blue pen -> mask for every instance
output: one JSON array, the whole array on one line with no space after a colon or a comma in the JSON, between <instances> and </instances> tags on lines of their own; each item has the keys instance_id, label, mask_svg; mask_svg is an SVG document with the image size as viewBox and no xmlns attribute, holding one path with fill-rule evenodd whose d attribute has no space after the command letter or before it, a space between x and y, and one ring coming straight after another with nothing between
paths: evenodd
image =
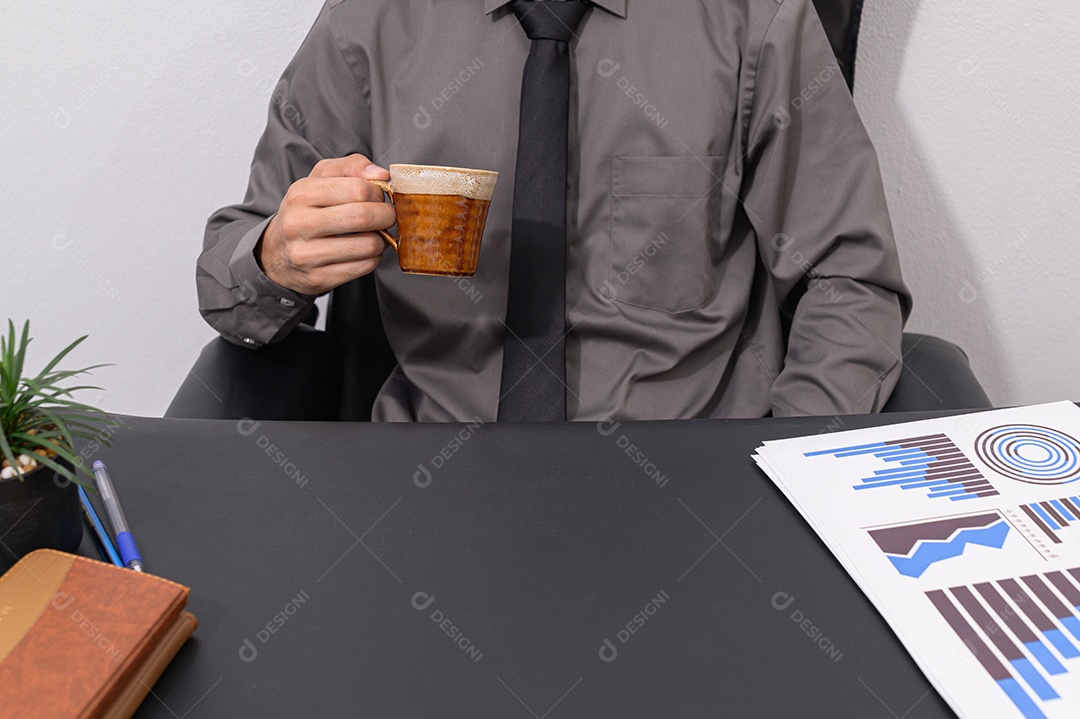
<instances>
[{"instance_id":1,"label":"blue pen","mask_svg":"<svg viewBox=\"0 0 1080 719\"><path fill-rule=\"evenodd\" d=\"M79 497L83 507L85 516L95 533L109 560L115 565L119 567L124 566L105 528L82 486L78 486Z\"/></svg>"},{"instance_id":2,"label":"blue pen","mask_svg":"<svg viewBox=\"0 0 1080 719\"><path fill-rule=\"evenodd\" d=\"M118 500L107 469L104 463L99 460L95 460L92 465L98 488L101 495L114 532L116 536L116 544L124 565L138 572L143 572L143 562Z\"/></svg>"}]
</instances>

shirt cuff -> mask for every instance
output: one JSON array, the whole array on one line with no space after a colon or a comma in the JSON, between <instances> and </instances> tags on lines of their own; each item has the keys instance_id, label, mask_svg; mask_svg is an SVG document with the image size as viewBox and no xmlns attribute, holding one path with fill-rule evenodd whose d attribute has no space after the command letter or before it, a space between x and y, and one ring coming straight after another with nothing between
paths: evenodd
<instances>
[{"instance_id":1,"label":"shirt cuff","mask_svg":"<svg viewBox=\"0 0 1080 719\"><path fill-rule=\"evenodd\" d=\"M273 215L248 231L240 241L229 263L230 272L236 283L233 291L237 293L238 309L242 314L233 341L251 348L260 347L283 337L305 318L315 298L297 293L279 285L266 276L259 266L254 255L255 249ZM240 308L243 304L250 308L246 313Z\"/></svg>"}]
</instances>

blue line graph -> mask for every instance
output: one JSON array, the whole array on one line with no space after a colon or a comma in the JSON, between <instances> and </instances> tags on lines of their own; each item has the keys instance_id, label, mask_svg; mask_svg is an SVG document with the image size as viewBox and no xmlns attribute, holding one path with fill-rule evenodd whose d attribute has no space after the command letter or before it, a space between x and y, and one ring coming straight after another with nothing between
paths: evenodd
<instances>
[{"instance_id":1,"label":"blue line graph","mask_svg":"<svg viewBox=\"0 0 1080 719\"><path fill-rule=\"evenodd\" d=\"M1006 520L1002 519L989 527L958 530L952 539L944 542L929 540L921 540L912 554L908 556L889 555L888 558L902 575L916 578L921 576L932 564L962 555L967 545L972 544L1001 549L1005 542L1010 528Z\"/></svg>"}]
</instances>

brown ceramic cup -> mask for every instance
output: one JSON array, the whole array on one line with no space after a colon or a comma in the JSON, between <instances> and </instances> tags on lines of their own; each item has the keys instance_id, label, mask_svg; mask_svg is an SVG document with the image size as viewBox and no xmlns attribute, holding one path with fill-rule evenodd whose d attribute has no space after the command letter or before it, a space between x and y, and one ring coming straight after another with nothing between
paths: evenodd
<instances>
[{"instance_id":1,"label":"brown ceramic cup","mask_svg":"<svg viewBox=\"0 0 1080 719\"><path fill-rule=\"evenodd\" d=\"M385 231L378 232L397 252L401 271L414 274L458 277L471 276L475 273L489 205L499 174L493 171L422 165L390 164L391 182L371 181L385 191L396 208L398 230L396 239Z\"/></svg>"}]
</instances>

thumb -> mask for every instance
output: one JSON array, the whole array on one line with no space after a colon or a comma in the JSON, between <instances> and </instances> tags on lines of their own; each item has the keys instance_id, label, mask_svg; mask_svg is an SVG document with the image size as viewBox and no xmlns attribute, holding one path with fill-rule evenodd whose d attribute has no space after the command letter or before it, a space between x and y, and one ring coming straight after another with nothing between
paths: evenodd
<instances>
[{"instance_id":1,"label":"thumb","mask_svg":"<svg viewBox=\"0 0 1080 719\"><path fill-rule=\"evenodd\" d=\"M361 172L363 179L367 179L390 180L390 174L388 170L376 164L372 163L363 168L362 172Z\"/></svg>"}]
</instances>

